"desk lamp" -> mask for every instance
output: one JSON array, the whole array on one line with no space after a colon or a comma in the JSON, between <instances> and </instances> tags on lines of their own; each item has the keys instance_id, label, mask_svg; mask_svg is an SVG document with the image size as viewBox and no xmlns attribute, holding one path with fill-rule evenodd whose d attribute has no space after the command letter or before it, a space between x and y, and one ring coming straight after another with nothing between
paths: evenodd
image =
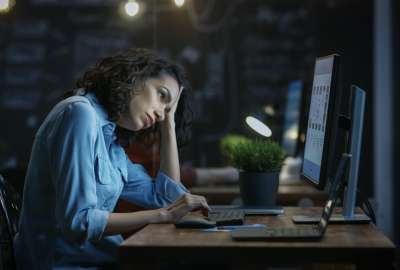
<instances>
[{"instance_id":1,"label":"desk lamp","mask_svg":"<svg viewBox=\"0 0 400 270\"><path fill-rule=\"evenodd\" d=\"M252 130L265 137L270 137L272 134L272 132L270 128L262 122L256 118L251 116L247 116L249 117L246 117L245 121L247 124Z\"/></svg>"}]
</instances>

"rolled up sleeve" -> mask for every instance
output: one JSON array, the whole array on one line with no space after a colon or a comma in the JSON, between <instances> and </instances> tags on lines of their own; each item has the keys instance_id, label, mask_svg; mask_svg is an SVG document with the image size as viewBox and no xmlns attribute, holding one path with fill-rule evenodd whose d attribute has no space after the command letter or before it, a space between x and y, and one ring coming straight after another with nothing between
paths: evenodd
<instances>
[{"instance_id":1,"label":"rolled up sleeve","mask_svg":"<svg viewBox=\"0 0 400 270\"><path fill-rule=\"evenodd\" d=\"M99 240L102 236L108 221L108 212L97 208L96 182L94 172L94 164L95 154L94 150L97 133L95 111L86 102L75 102L71 104L68 104L56 120L54 124L48 140L50 152L51 168L51 172L56 194L55 216L58 226L68 237L78 241L95 240Z\"/></svg>"},{"instance_id":2,"label":"rolled up sleeve","mask_svg":"<svg viewBox=\"0 0 400 270\"><path fill-rule=\"evenodd\" d=\"M138 164L134 164L128 160L127 162L128 174L128 180L123 189L121 194L121 198L146 208L151 208L149 209L165 207L184 194L189 192L183 185L173 180L165 174L160 171L155 178L156 179L151 178L143 166Z\"/></svg>"},{"instance_id":3,"label":"rolled up sleeve","mask_svg":"<svg viewBox=\"0 0 400 270\"><path fill-rule=\"evenodd\" d=\"M107 224L108 220L109 212L97 209L91 209L87 211L88 221L87 232L87 236L86 238L90 240L99 240L101 239Z\"/></svg>"}]
</instances>

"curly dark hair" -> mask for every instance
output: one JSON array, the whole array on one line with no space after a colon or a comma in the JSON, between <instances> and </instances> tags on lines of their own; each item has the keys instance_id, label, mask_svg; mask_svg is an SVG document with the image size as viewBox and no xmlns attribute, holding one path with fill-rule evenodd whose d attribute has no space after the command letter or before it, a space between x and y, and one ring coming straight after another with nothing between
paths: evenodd
<instances>
[{"instance_id":1,"label":"curly dark hair","mask_svg":"<svg viewBox=\"0 0 400 270\"><path fill-rule=\"evenodd\" d=\"M64 94L64 98L81 93L83 88L83 94L90 92L94 93L97 98L108 114L109 120L115 122L119 119L121 115L128 111L130 101L133 95L139 92L147 79L156 78L164 74L167 74L175 78L178 83L179 87L184 89L180 96L175 115L176 131L178 147L184 146L189 140L191 136L191 126L193 118L193 113L190 102L190 87L182 67L160 56L154 51L142 48L130 48L114 55L103 59L97 64L84 73L83 77L77 80L76 85L77 89L69 90ZM141 140L151 145L160 135L160 129L158 123L154 127L144 130L135 132L126 130L122 128L118 128L117 133L121 144L126 144L134 140Z\"/></svg>"}]
</instances>

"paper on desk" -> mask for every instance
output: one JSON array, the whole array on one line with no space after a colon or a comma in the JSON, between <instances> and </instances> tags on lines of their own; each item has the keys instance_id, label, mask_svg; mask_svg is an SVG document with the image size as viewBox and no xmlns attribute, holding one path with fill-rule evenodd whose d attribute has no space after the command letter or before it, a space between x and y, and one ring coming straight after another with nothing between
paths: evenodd
<instances>
[{"instance_id":1,"label":"paper on desk","mask_svg":"<svg viewBox=\"0 0 400 270\"><path fill-rule=\"evenodd\" d=\"M229 232L238 229L243 229L262 228L266 228L267 226L263 224L247 224L245 225L238 225L220 226L216 227L207 229L203 229L202 231L209 232Z\"/></svg>"}]
</instances>

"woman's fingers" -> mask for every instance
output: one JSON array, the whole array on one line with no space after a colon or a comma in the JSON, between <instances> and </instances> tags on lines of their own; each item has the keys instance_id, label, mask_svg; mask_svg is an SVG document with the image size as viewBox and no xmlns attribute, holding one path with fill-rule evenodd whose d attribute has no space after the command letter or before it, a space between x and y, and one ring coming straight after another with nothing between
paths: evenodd
<instances>
[{"instance_id":1,"label":"woman's fingers","mask_svg":"<svg viewBox=\"0 0 400 270\"><path fill-rule=\"evenodd\" d=\"M199 208L199 207L202 208L209 210L210 210L210 208L206 200L203 196L195 195L191 195L190 199L190 203L192 203L194 207Z\"/></svg>"},{"instance_id":2,"label":"woman's fingers","mask_svg":"<svg viewBox=\"0 0 400 270\"><path fill-rule=\"evenodd\" d=\"M186 193L169 206L168 205L167 209L170 213L175 221L179 219L189 212L195 210L201 209L204 215L208 215L207 214L210 209L204 197L187 193Z\"/></svg>"},{"instance_id":3,"label":"woman's fingers","mask_svg":"<svg viewBox=\"0 0 400 270\"><path fill-rule=\"evenodd\" d=\"M173 103L171 107L170 114L173 116L174 115L178 105L181 94L182 94L183 89L182 86L178 94L177 98L174 102L174 105Z\"/></svg>"},{"instance_id":4,"label":"woman's fingers","mask_svg":"<svg viewBox=\"0 0 400 270\"><path fill-rule=\"evenodd\" d=\"M201 205L201 206L204 210L211 211L211 210L205 198L205 197L197 195L193 195L196 199Z\"/></svg>"}]
</instances>

